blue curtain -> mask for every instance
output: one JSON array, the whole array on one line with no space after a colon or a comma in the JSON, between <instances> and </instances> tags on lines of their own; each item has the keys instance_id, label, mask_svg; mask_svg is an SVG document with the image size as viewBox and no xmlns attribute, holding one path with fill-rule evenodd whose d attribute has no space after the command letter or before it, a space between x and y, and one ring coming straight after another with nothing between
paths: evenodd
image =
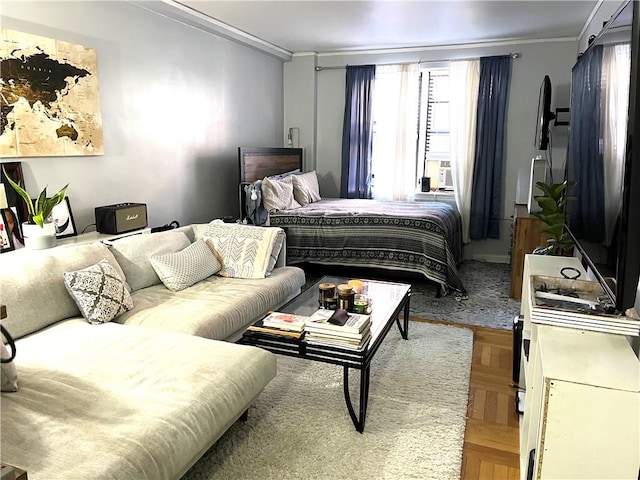
<instances>
[{"instance_id":1,"label":"blue curtain","mask_svg":"<svg viewBox=\"0 0 640 480\"><path fill-rule=\"evenodd\" d=\"M346 73L346 88L342 146L341 188L340 195L343 198L371 198L371 162L373 129L372 106L373 92L375 77L375 65L367 65L365 66L347 66Z\"/></svg>"},{"instance_id":2,"label":"blue curtain","mask_svg":"<svg viewBox=\"0 0 640 480\"><path fill-rule=\"evenodd\" d=\"M511 56L498 56L496 57L481 57L480 62L479 94L477 111L476 146L472 192L470 222L470 239L475 240L490 238L498 239L500 235L499 229L501 205L504 153L504 136L511 68Z\"/></svg>"},{"instance_id":3,"label":"blue curtain","mask_svg":"<svg viewBox=\"0 0 640 480\"><path fill-rule=\"evenodd\" d=\"M571 131L567 161L567 177L577 183L568 193L575 198L568 203L568 223L572 232L576 237L595 242L602 242L605 237L604 192L604 161L600 145L602 137L601 130L601 75L603 56L603 47L599 45L591 48L581 56L572 71L570 123Z\"/></svg>"}]
</instances>

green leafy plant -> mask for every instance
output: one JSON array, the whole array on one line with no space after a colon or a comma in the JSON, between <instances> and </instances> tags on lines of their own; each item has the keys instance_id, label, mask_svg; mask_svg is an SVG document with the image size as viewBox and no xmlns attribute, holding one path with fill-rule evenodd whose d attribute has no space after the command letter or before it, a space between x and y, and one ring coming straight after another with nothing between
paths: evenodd
<instances>
[{"instance_id":1,"label":"green leafy plant","mask_svg":"<svg viewBox=\"0 0 640 480\"><path fill-rule=\"evenodd\" d=\"M564 228L566 217L566 209L567 203L571 198L567 192L568 188L574 186L576 182L569 182L565 181L561 183L548 184L541 182L536 182L536 187L542 191L543 195L535 196L534 197L542 211L532 213L548 226L541 231L548 234L547 246L541 246L534 249L533 253L543 255L555 255L569 250L573 248L574 244L570 235L566 232Z\"/></svg>"},{"instance_id":2,"label":"green leafy plant","mask_svg":"<svg viewBox=\"0 0 640 480\"><path fill-rule=\"evenodd\" d=\"M43 228L45 222L51 215L53 208L64 200L66 190L69 184L66 185L51 197L47 197L47 187L44 188L34 203L28 193L19 185L11 179L3 167L4 173L10 185L25 201L28 207L29 219L28 223L36 224Z\"/></svg>"}]
</instances>

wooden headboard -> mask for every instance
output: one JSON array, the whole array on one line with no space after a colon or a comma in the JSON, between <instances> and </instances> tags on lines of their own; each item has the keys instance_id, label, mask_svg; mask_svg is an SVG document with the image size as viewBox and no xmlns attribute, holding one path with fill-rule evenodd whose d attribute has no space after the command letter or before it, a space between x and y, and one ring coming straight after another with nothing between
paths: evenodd
<instances>
[{"instance_id":1,"label":"wooden headboard","mask_svg":"<svg viewBox=\"0 0 640 480\"><path fill-rule=\"evenodd\" d=\"M239 147L238 150L240 174L240 182L253 182L268 176L284 173L298 169L302 170L302 163L303 159L302 148L260 147Z\"/></svg>"}]
</instances>

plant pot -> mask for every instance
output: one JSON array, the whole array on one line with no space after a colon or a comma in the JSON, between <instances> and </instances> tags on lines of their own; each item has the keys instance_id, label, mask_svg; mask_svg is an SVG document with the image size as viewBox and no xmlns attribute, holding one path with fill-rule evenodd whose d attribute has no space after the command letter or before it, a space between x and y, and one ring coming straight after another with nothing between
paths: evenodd
<instances>
[{"instance_id":1,"label":"plant pot","mask_svg":"<svg viewBox=\"0 0 640 480\"><path fill-rule=\"evenodd\" d=\"M51 248L56 246L56 235L55 224L52 222L45 222L43 228L36 224L23 223L22 226L23 235L25 242L25 248L34 249L44 249Z\"/></svg>"}]
</instances>

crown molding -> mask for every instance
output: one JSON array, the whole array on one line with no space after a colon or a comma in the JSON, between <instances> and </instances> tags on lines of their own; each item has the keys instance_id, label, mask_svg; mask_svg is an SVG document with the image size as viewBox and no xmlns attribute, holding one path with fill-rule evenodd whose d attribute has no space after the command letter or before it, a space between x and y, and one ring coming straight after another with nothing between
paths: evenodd
<instances>
[{"instance_id":1,"label":"crown molding","mask_svg":"<svg viewBox=\"0 0 640 480\"><path fill-rule=\"evenodd\" d=\"M520 39L495 40L491 40L484 42L461 44L438 45L394 48L365 49L361 50L348 50L318 53L318 57L344 56L355 55L381 54L398 53L412 53L424 51L437 51L476 48L519 45L526 44L558 42L575 42L579 39L576 37L560 37L558 38Z\"/></svg>"},{"instance_id":2,"label":"crown molding","mask_svg":"<svg viewBox=\"0 0 640 480\"><path fill-rule=\"evenodd\" d=\"M288 51L245 32L199 12L177 2L173 0L162 0L153 2L141 1L133 1L132 3L137 6L146 10L199 30L208 33L227 39L275 57L284 61L290 61L293 53Z\"/></svg>"}]
</instances>

